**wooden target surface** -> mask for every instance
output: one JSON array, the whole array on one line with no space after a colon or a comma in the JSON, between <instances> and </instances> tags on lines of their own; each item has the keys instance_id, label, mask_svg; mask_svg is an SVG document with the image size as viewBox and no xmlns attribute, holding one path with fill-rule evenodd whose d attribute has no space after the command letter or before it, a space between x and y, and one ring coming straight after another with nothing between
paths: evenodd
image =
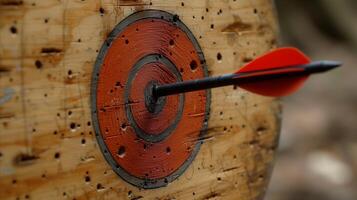
<instances>
[{"instance_id":1,"label":"wooden target surface","mask_svg":"<svg viewBox=\"0 0 357 200\"><path fill-rule=\"evenodd\" d=\"M184 1L143 0L111 1L72 1L68 0L28 1L5 0L0 2L0 195L0 199L253 199L262 199L267 188L274 156L277 145L280 122L280 105L276 100L255 95L232 87L228 87L212 90L208 125L206 136L200 139L203 143L195 158L181 175L166 186L155 189L140 189L119 177L104 157L97 142L91 111L91 85L94 66L103 44L107 39L113 29L124 19L135 12L147 9L163 10L179 17L197 39L204 55L210 76L233 72L239 67L276 46L276 36L277 30L271 1L261 0L221 1L204 1L200 0ZM113 82L111 86L114 92L123 88ZM120 129L131 129L120 123ZM159 151L166 153L166 146ZM125 87L125 81L120 83Z\"/></svg>"}]
</instances>

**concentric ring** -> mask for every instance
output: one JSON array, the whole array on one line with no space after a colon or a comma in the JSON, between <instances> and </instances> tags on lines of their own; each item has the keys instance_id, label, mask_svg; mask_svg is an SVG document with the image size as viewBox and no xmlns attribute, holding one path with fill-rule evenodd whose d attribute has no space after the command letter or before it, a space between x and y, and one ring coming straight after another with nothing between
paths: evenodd
<instances>
[{"instance_id":1,"label":"concentric ring","mask_svg":"<svg viewBox=\"0 0 357 200\"><path fill-rule=\"evenodd\" d=\"M103 45L98 55L94 68L91 89L91 100L93 125L98 143L105 158L117 174L126 181L138 187L147 189L165 186L181 175L187 168L198 153L201 143L201 139L207 128L207 123L209 115L210 97L210 91L200 91L169 97L159 102L159 108L148 108L148 88L154 81L163 81L167 75L175 77L171 81L191 80L208 76L208 72L202 51L190 30L179 20L178 16L163 11L153 10L148 10L135 13L127 17L114 28ZM140 113L144 115L159 116L156 121L141 118ZM189 68L192 62L197 63L197 67L193 69ZM164 73L156 73L156 67L163 69ZM146 70L150 76L143 74L140 70ZM168 123L159 123L166 119ZM134 106L140 106L139 110Z\"/></svg>"},{"instance_id":2,"label":"concentric ring","mask_svg":"<svg viewBox=\"0 0 357 200\"><path fill-rule=\"evenodd\" d=\"M132 83L135 78L142 67L149 63L162 63L175 77L177 81L183 81L180 73L171 61L170 62L167 58L157 54L148 55L143 58L136 63L129 74L127 84L126 82L124 95L126 114L129 120L134 123L131 124L135 130L136 134L142 139L148 142L152 143L156 143L161 141L170 135L170 134L176 127L178 122L181 118L184 104L184 95L182 94L179 95L179 102L177 107L177 111L173 120L167 124L164 130L154 133L149 133L144 130L138 125L137 121L133 115L132 108L129 97L130 97L130 92L132 89ZM144 95L144 97L149 97L151 96ZM161 99L166 99L166 97L162 97ZM166 101L162 101L162 103L166 103ZM161 112L153 114L156 115ZM153 81L158 81L157 79ZM147 107L147 105L144 106Z\"/></svg>"}]
</instances>

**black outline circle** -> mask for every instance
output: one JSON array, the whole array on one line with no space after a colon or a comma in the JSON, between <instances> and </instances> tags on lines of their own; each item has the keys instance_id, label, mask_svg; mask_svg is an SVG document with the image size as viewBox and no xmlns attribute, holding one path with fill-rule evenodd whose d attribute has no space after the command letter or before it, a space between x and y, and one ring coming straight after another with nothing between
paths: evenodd
<instances>
[{"instance_id":1,"label":"black outline circle","mask_svg":"<svg viewBox=\"0 0 357 200\"><path fill-rule=\"evenodd\" d=\"M180 73L173 63L167 58L161 55L157 54L150 54L140 59L134 66L129 73L127 82L126 82L124 91L124 95L125 109L128 120L130 124L134 129L138 137L148 142L152 143L156 143L161 141L168 137L175 128L181 119L183 113L184 103L185 99L183 94L179 94L179 102L176 116L173 122L162 132L155 135L147 133L137 125L137 124L132 113L131 106L129 99L131 89L132 81L135 79L136 75L145 64L153 63L158 62L162 63L166 67L175 75L179 82L183 80Z\"/></svg>"},{"instance_id":2,"label":"black outline circle","mask_svg":"<svg viewBox=\"0 0 357 200\"><path fill-rule=\"evenodd\" d=\"M100 126L98 122L97 109L97 103L96 96L98 79L101 67L108 49L111 45L112 41L129 25L139 20L151 18L165 20L179 27L190 39L193 44L202 64L205 78L208 76L208 71L204 56L200 46L199 45L197 40L187 26L180 20L178 16L169 13L165 11L157 10L145 10L143 11L139 11L130 15L124 19L118 24L116 26L109 35L103 44L98 54L93 71L91 85L91 110L93 126L98 144L105 158L116 174L129 183L140 188L148 189L152 189L166 186L180 176L190 165L196 156L203 142L198 140L191 154L181 166L176 171L164 178L156 179L144 179L133 176L118 165L110 153L102 137L100 130ZM206 103L205 116L202 128L200 132L200 137L203 137L206 132L208 125L208 121L210 110L210 102L211 94L210 90L206 90Z\"/></svg>"}]
</instances>

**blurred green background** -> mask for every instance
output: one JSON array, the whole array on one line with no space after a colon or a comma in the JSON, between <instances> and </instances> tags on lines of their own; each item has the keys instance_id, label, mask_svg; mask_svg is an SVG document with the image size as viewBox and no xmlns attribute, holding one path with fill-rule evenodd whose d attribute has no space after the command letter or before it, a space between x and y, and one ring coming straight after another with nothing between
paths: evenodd
<instances>
[{"instance_id":1,"label":"blurred green background","mask_svg":"<svg viewBox=\"0 0 357 200\"><path fill-rule=\"evenodd\" d=\"M344 63L343 67L327 74L318 75L309 80L304 89L292 96L284 99L284 109L283 124L280 142L280 147L272 177L265 200L357 200L357 64L357 0L275 0L281 28L281 46L295 46L301 49L315 60L323 59L338 60Z\"/></svg>"}]
</instances>

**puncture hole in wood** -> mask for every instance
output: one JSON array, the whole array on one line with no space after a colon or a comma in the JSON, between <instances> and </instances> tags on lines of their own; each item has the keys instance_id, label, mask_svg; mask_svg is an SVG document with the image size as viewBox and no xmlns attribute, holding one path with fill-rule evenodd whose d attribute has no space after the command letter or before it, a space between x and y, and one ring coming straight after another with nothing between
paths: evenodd
<instances>
[{"instance_id":1,"label":"puncture hole in wood","mask_svg":"<svg viewBox=\"0 0 357 200\"><path fill-rule=\"evenodd\" d=\"M222 55L219 51L217 54L217 60L220 61L222 60Z\"/></svg>"},{"instance_id":2,"label":"puncture hole in wood","mask_svg":"<svg viewBox=\"0 0 357 200\"><path fill-rule=\"evenodd\" d=\"M194 60L192 60L190 64L190 67L192 71L196 70L198 66L197 62Z\"/></svg>"},{"instance_id":3,"label":"puncture hole in wood","mask_svg":"<svg viewBox=\"0 0 357 200\"><path fill-rule=\"evenodd\" d=\"M10 28L10 32L13 34L17 34L17 28L15 26L11 26Z\"/></svg>"},{"instance_id":4,"label":"puncture hole in wood","mask_svg":"<svg viewBox=\"0 0 357 200\"><path fill-rule=\"evenodd\" d=\"M125 151L126 151L124 146L120 146L118 150L118 156L122 158L125 156Z\"/></svg>"}]
</instances>

